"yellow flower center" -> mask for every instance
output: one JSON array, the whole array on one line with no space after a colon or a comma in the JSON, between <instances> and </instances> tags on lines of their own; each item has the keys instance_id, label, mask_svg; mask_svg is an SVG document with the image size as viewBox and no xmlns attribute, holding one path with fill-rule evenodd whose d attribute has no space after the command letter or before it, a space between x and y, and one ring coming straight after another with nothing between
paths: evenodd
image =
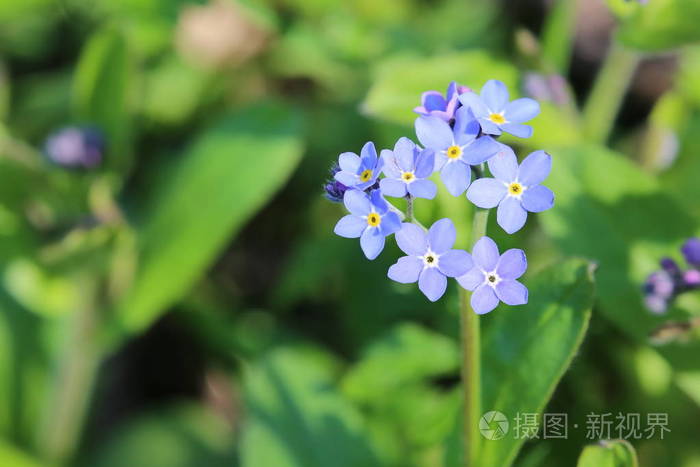
<instances>
[{"instance_id":1,"label":"yellow flower center","mask_svg":"<svg viewBox=\"0 0 700 467\"><path fill-rule=\"evenodd\" d=\"M462 154L462 150L460 146L454 145L448 148L446 152L447 156L451 159L458 159Z\"/></svg>"},{"instance_id":2,"label":"yellow flower center","mask_svg":"<svg viewBox=\"0 0 700 467\"><path fill-rule=\"evenodd\" d=\"M381 217L379 214L375 213L370 213L367 218L367 222L369 226L374 227L378 226L381 222Z\"/></svg>"},{"instance_id":3,"label":"yellow flower center","mask_svg":"<svg viewBox=\"0 0 700 467\"><path fill-rule=\"evenodd\" d=\"M370 180L372 178L373 172L371 169L366 169L360 174L360 178L359 176L361 182L366 182Z\"/></svg>"},{"instance_id":4,"label":"yellow flower center","mask_svg":"<svg viewBox=\"0 0 700 467\"><path fill-rule=\"evenodd\" d=\"M410 181L414 180L415 176L412 172L404 172L402 175L402 179L406 182L410 182Z\"/></svg>"},{"instance_id":5,"label":"yellow flower center","mask_svg":"<svg viewBox=\"0 0 700 467\"><path fill-rule=\"evenodd\" d=\"M509 184L508 189L509 194L513 195L514 196L518 196L522 193L523 189L522 185L516 182L511 182L513 183Z\"/></svg>"},{"instance_id":6,"label":"yellow flower center","mask_svg":"<svg viewBox=\"0 0 700 467\"><path fill-rule=\"evenodd\" d=\"M490 121L496 124L502 124L506 122L506 121L502 113L491 113L489 117Z\"/></svg>"}]
</instances>

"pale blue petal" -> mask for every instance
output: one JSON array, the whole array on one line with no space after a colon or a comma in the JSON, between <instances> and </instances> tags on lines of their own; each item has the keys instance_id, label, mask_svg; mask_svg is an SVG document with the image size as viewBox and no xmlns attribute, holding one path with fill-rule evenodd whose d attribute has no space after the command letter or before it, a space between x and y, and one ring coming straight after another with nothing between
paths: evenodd
<instances>
[{"instance_id":1,"label":"pale blue petal","mask_svg":"<svg viewBox=\"0 0 700 467\"><path fill-rule=\"evenodd\" d=\"M387 236L393 234L397 232L401 229L401 221L397 213L390 211L382 216L381 222L379 227L382 235Z\"/></svg>"},{"instance_id":2,"label":"pale blue petal","mask_svg":"<svg viewBox=\"0 0 700 467\"><path fill-rule=\"evenodd\" d=\"M453 81L449 83L445 96L447 101L450 101L454 95L457 90L457 85L456 81Z\"/></svg>"},{"instance_id":3,"label":"pale blue petal","mask_svg":"<svg viewBox=\"0 0 700 467\"><path fill-rule=\"evenodd\" d=\"M435 151L431 149L423 149L419 154L416 160L415 167L415 176L418 178L426 178L430 176L433 172L435 163Z\"/></svg>"},{"instance_id":4,"label":"pale blue petal","mask_svg":"<svg viewBox=\"0 0 700 467\"><path fill-rule=\"evenodd\" d=\"M423 255L427 249L427 236L425 231L420 227L411 223L403 223L400 231L396 233L395 237L398 245L401 250L408 255Z\"/></svg>"},{"instance_id":5,"label":"pale blue petal","mask_svg":"<svg viewBox=\"0 0 700 467\"><path fill-rule=\"evenodd\" d=\"M496 154L501 149L501 145L489 136L481 136L468 146L464 150L462 158L469 164L474 165L480 164L488 160Z\"/></svg>"},{"instance_id":6,"label":"pale blue petal","mask_svg":"<svg viewBox=\"0 0 700 467\"><path fill-rule=\"evenodd\" d=\"M527 218L527 212L521 205L520 201L518 199L509 196L500 203L497 210L497 223L509 234L515 233L523 227Z\"/></svg>"},{"instance_id":7,"label":"pale blue petal","mask_svg":"<svg viewBox=\"0 0 700 467\"><path fill-rule=\"evenodd\" d=\"M429 300L433 302L439 299L445 292L447 284L447 278L435 268L424 268L419 277L419 288Z\"/></svg>"},{"instance_id":8,"label":"pale blue petal","mask_svg":"<svg viewBox=\"0 0 700 467\"><path fill-rule=\"evenodd\" d=\"M465 273L465 274L458 277L456 279L460 285L467 290L473 291L480 285L484 284L485 280L485 276L481 268L477 266L475 266Z\"/></svg>"},{"instance_id":9,"label":"pale blue petal","mask_svg":"<svg viewBox=\"0 0 700 467\"><path fill-rule=\"evenodd\" d=\"M356 175L348 172L340 171L335 174L334 178L341 183L349 187L355 186L358 183L359 179Z\"/></svg>"},{"instance_id":10,"label":"pale blue petal","mask_svg":"<svg viewBox=\"0 0 700 467\"><path fill-rule=\"evenodd\" d=\"M500 128L505 132L518 137L523 138L528 138L532 136L533 130L531 126L522 124L514 123L505 123L500 125Z\"/></svg>"},{"instance_id":11,"label":"pale blue petal","mask_svg":"<svg viewBox=\"0 0 700 467\"><path fill-rule=\"evenodd\" d=\"M381 158L384 163L383 168L383 172L387 177L396 178L401 178L401 171L398 167L393 151L387 149L381 150Z\"/></svg>"},{"instance_id":12,"label":"pale blue petal","mask_svg":"<svg viewBox=\"0 0 700 467\"><path fill-rule=\"evenodd\" d=\"M345 152L339 155L339 165L341 170L352 173L356 173L360 165L361 160L357 154L350 152Z\"/></svg>"},{"instance_id":13,"label":"pale blue petal","mask_svg":"<svg viewBox=\"0 0 700 467\"><path fill-rule=\"evenodd\" d=\"M495 286L495 291L498 298L507 305L513 306L525 304L528 302L528 290L524 285L517 281L513 280L503 280Z\"/></svg>"},{"instance_id":14,"label":"pale blue petal","mask_svg":"<svg viewBox=\"0 0 700 467\"><path fill-rule=\"evenodd\" d=\"M370 201L372 206L376 212L383 215L389 210L389 206L387 202L384 198L382 194L381 190L374 190L370 192Z\"/></svg>"},{"instance_id":15,"label":"pale blue petal","mask_svg":"<svg viewBox=\"0 0 700 467\"><path fill-rule=\"evenodd\" d=\"M417 198L432 199L436 196L437 192L437 188L435 184L430 180L417 180L407 185L407 190L412 196Z\"/></svg>"},{"instance_id":16,"label":"pale blue petal","mask_svg":"<svg viewBox=\"0 0 700 467\"><path fill-rule=\"evenodd\" d=\"M463 275L473 268L473 262L470 254L462 250L450 250L440 255L438 262L438 268L442 273L448 277L458 277Z\"/></svg>"},{"instance_id":17,"label":"pale blue petal","mask_svg":"<svg viewBox=\"0 0 700 467\"><path fill-rule=\"evenodd\" d=\"M474 140L478 136L480 129L479 123L475 119L471 110L467 107L461 107L456 111L455 118L455 122L453 130L454 138L454 142L459 145L463 146Z\"/></svg>"},{"instance_id":18,"label":"pale blue petal","mask_svg":"<svg viewBox=\"0 0 700 467\"><path fill-rule=\"evenodd\" d=\"M427 91L422 94L421 102L427 111L440 110L444 110L446 106L446 100L440 92L436 91Z\"/></svg>"},{"instance_id":19,"label":"pale blue petal","mask_svg":"<svg viewBox=\"0 0 700 467\"><path fill-rule=\"evenodd\" d=\"M494 270L498 263L499 257L500 257L497 245L492 239L486 236L482 236L473 247L472 256L474 263L482 269L489 272Z\"/></svg>"},{"instance_id":20,"label":"pale blue petal","mask_svg":"<svg viewBox=\"0 0 700 467\"><path fill-rule=\"evenodd\" d=\"M462 105L470 109L474 115L478 118L483 117L485 118L489 116L488 110L482 99L475 93L470 91L466 93L461 94L458 98Z\"/></svg>"},{"instance_id":21,"label":"pale blue petal","mask_svg":"<svg viewBox=\"0 0 700 467\"><path fill-rule=\"evenodd\" d=\"M391 266L388 271L388 277L393 280L400 283L413 283L417 281L423 268L423 261L419 258L415 256L405 256L398 259L397 263Z\"/></svg>"},{"instance_id":22,"label":"pale blue petal","mask_svg":"<svg viewBox=\"0 0 700 467\"><path fill-rule=\"evenodd\" d=\"M399 180L391 178L384 178L380 180L380 187L381 191L385 196L396 197L404 197L406 194L406 184Z\"/></svg>"},{"instance_id":23,"label":"pale blue petal","mask_svg":"<svg viewBox=\"0 0 700 467\"><path fill-rule=\"evenodd\" d=\"M375 146L373 142L367 142L363 147L360 155L362 160L367 164L367 168L372 168L372 169L376 166L378 157Z\"/></svg>"},{"instance_id":24,"label":"pale blue petal","mask_svg":"<svg viewBox=\"0 0 700 467\"><path fill-rule=\"evenodd\" d=\"M437 150L443 150L447 148L452 144L453 138L453 132L449 125L444 121L437 117L429 116L422 116L417 118L415 123L416 135L423 146Z\"/></svg>"},{"instance_id":25,"label":"pale blue petal","mask_svg":"<svg viewBox=\"0 0 700 467\"><path fill-rule=\"evenodd\" d=\"M499 113L504 109L509 100L509 96L507 88L503 82L496 80L490 80L482 87L480 95L485 104L491 112Z\"/></svg>"},{"instance_id":26,"label":"pale blue petal","mask_svg":"<svg viewBox=\"0 0 700 467\"><path fill-rule=\"evenodd\" d=\"M489 120L485 118L479 118L478 120L482 129L483 133L491 135L501 135L502 131L500 127Z\"/></svg>"},{"instance_id":27,"label":"pale blue petal","mask_svg":"<svg viewBox=\"0 0 700 467\"><path fill-rule=\"evenodd\" d=\"M435 253L440 254L448 250L453 246L456 239L456 230L452 221L448 218L444 218L435 222L430 228L428 232L428 244L430 249Z\"/></svg>"},{"instance_id":28,"label":"pale blue petal","mask_svg":"<svg viewBox=\"0 0 700 467\"><path fill-rule=\"evenodd\" d=\"M378 228L367 228L362 234L360 238L360 245L365 255L369 260L373 260L380 254L384 247L385 241L385 237L383 236Z\"/></svg>"},{"instance_id":29,"label":"pale blue petal","mask_svg":"<svg viewBox=\"0 0 700 467\"><path fill-rule=\"evenodd\" d=\"M551 171L551 156L542 150L531 153L522 162L519 169L518 180L526 186L536 185L544 181Z\"/></svg>"},{"instance_id":30,"label":"pale blue petal","mask_svg":"<svg viewBox=\"0 0 700 467\"><path fill-rule=\"evenodd\" d=\"M478 207L486 209L490 209L496 207L501 200L506 196L507 188L502 181L492 178L482 178L474 181L469 188L467 192L467 198Z\"/></svg>"},{"instance_id":31,"label":"pale blue petal","mask_svg":"<svg viewBox=\"0 0 700 467\"><path fill-rule=\"evenodd\" d=\"M507 121L515 123L523 123L533 118L538 115L540 111L540 107L538 102L529 98L520 98L508 103L505 108L504 116Z\"/></svg>"},{"instance_id":32,"label":"pale blue petal","mask_svg":"<svg viewBox=\"0 0 700 467\"><path fill-rule=\"evenodd\" d=\"M504 144L500 144L499 150L488 162L489 169L493 176L503 182L508 183L515 181L518 173L518 165L517 158L512 148Z\"/></svg>"},{"instance_id":33,"label":"pale blue petal","mask_svg":"<svg viewBox=\"0 0 700 467\"><path fill-rule=\"evenodd\" d=\"M485 314L495 309L499 302L498 298L495 293L492 287L485 284L478 286L473 293L470 301L472 309L478 314Z\"/></svg>"},{"instance_id":34,"label":"pale blue petal","mask_svg":"<svg viewBox=\"0 0 700 467\"><path fill-rule=\"evenodd\" d=\"M519 278L527 270L527 260L524 251L520 249L509 249L501 255L500 259L496 268L497 274L503 279L509 279L513 280Z\"/></svg>"},{"instance_id":35,"label":"pale blue petal","mask_svg":"<svg viewBox=\"0 0 700 467\"><path fill-rule=\"evenodd\" d=\"M401 137L394 146L394 155L399 169L409 172L414 170L414 152L416 148L415 144L409 139L405 137Z\"/></svg>"},{"instance_id":36,"label":"pale blue petal","mask_svg":"<svg viewBox=\"0 0 700 467\"><path fill-rule=\"evenodd\" d=\"M542 185L535 185L524 191L521 199L522 205L527 211L534 212L541 212L551 208L554 203L554 193L546 187Z\"/></svg>"},{"instance_id":37,"label":"pale blue petal","mask_svg":"<svg viewBox=\"0 0 700 467\"><path fill-rule=\"evenodd\" d=\"M458 196L462 195L469 185L471 178L471 170L469 166L462 162L459 161L455 162L449 162L444 165L441 172L441 178L447 189L453 196Z\"/></svg>"},{"instance_id":38,"label":"pale blue petal","mask_svg":"<svg viewBox=\"0 0 700 467\"><path fill-rule=\"evenodd\" d=\"M360 237L362 233L368 226L366 220L360 217L352 215L346 215L338 221L334 229L334 233L342 237L349 238L356 238Z\"/></svg>"},{"instance_id":39,"label":"pale blue petal","mask_svg":"<svg viewBox=\"0 0 700 467\"><path fill-rule=\"evenodd\" d=\"M344 204L349 212L357 216L365 216L370 213L371 207L370 200L364 192L357 190L347 190L344 195Z\"/></svg>"},{"instance_id":40,"label":"pale blue petal","mask_svg":"<svg viewBox=\"0 0 700 467\"><path fill-rule=\"evenodd\" d=\"M445 165L449 159L445 153L441 151L439 152L435 152L435 161L434 172L440 171Z\"/></svg>"}]
</instances>

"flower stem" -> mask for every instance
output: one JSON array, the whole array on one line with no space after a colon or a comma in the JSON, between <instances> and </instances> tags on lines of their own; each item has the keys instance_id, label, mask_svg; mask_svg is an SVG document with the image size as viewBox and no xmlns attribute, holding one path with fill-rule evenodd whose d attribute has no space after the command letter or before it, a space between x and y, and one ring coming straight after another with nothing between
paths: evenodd
<instances>
[{"instance_id":1,"label":"flower stem","mask_svg":"<svg viewBox=\"0 0 700 467\"><path fill-rule=\"evenodd\" d=\"M615 122L615 118L640 59L639 55L625 48L618 43L613 42L592 89L586 101L583 112L583 129L584 135L588 140L599 143L605 143Z\"/></svg>"},{"instance_id":2,"label":"flower stem","mask_svg":"<svg viewBox=\"0 0 700 467\"><path fill-rule=\"evenodd\" d=\"M481 359L479 315L473 311L465 290L460 286L459 291L462 350L462 379L464 395L463 432L464 465L468 467L477 466L480 439L478 429L478 424L481 413ZM476 241L486 234L489 210L477 208L474 217L470 243L472 248Z\"/></svg>"},{"instance_id":3,"label":"flower stem","mask_svg":"<svg viewBox=\"0 0 700 467\"><path fill-rule=\"evenodd\" d=\"M406 212L406 219L410 222L415 224L422 228L422 229L427 230L415 217L414 212L413 206L414 198L412 195L408 194L406 196L407 203Z\"/></svg>"}]
</instances>

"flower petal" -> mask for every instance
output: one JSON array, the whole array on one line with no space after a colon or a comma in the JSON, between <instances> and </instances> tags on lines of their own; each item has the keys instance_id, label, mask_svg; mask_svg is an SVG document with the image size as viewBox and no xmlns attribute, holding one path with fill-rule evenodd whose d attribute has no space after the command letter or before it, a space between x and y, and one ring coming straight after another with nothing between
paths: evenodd
<instances>
[{"instance_id":1,"label":"flower petal","mask_svg":"<svg viewBox=\"0 0 700 467\"><path fill-rule=\"evenodd\" d=\"M492 287L486 284L483 284L476 288L476 289L473 293L470 301L472 309L478 314L484 314L490 312L498 305L499 301Z\"/></svg>"},{"instance_id":2,"label":"flower petal","mask_svg":"<svg viewBox=\"0 0 700 467\"><path fill-rule=\"evenodd\" d=\"M479 118L478 120L482 130L483 134L494 135L501 135L502 131L499 125L497 125L485 118Z\"/></svg>"},{"instance_id":3,"label":"flower petal","mask_svg":"<svg viewBox=\"0 0 700 467\"><path fill-rule=\"evenodd\" d=\"M339 155L339 165L341 170L352 173L355 173L359 167L361 162L359 157L357 154L350 152L345 152Z\"/></svg>"},{"instance_id":4,"label":"flower petal","mask_svg":"<svg viewBox=\"0 0 700 467\"><path fill-rule=\"evenodd\" d=\"M503 302L512 306L526 304L528 301L528 289L521 283L515 280L501 280L495 287L496 296Z\"/></svg>"},{"instance_id":5,"label":"flower petal","mask_svg":"<svg viewBox=\"0 0 700 467\"><path fill-rule=\"evenodd\" d=\"M527 270L527 260L524 251L520 249L509 249L501 255L500 259L496 268L497 275L503 279L513 280L519 278Z\"/></svg>"},{"instance_id":6,"label":"flower petal","mask_svg":"<svg viewBox=\"0 0 700 467\"><path fill-rule=\"evenodd\" d=\"M339 182L349 187L353 187L358 183L359 179L355 174L348 172L340 171L335 174L334 178Z\"/></svg>"},{"instance_id":7,"label":"flower petal","mask_svg":"<svg viewBox=\"0 0 700 467\"><path fill-rule=\"evenodd\" d=\"M401 137L396 143L394 149L394 154L398 167L403 171L414 171L414 153L416 146L411 140L405 137Z\"/></svg>"},{"instance_id":8,"label":"flower petal","mask_svg":"<svg viewBox=\"0 0 700 467\"><path fill-rule=\"evenodd\" d=\"M483 101L490 111L498 113L505 109L506 104L508 103L509 97L508 91L504 83L498 80L488 80L482 88L480 95Z\"/></svg>"},{"instance_id":9,"label":"flower petal","mask_svg":"<svg viewBox=\"0 0 700 467\"><path fill-rule=\"evenodd\" d=\"M422 94L421 102L427 111L440 110L444 110L447 104L446 100L440 92L436 91L427 91Z\"/></svg>"},{"instance_id":10,"label":"flower petal","mask_svg":"<svg viewBox=\"0 0 700 467\"><path fill-rule=\"evenodd\" d=\"M522 205L525 210L532 212L541 212L553 207L554 201L554 193L546 187L542 185L529 186L523 193L522 198Z\"/></svg>"},{"instance_id":11,"label":"flower petal","mask_svg":"<svg viewBox=\"0 0 700 467\"><path fill-rule=\"evenodd\" d=\"M440 255L438 262L438 268L446 277L457 277L462 276L470 270L473 266L473 261L470 254L462 250L450 250Z\"/></svg>"},{"instance_id":12,"label":"flower petal","mask_svg":"<svg viewBox=\"0 0 700 467\"><path fill-rule=\"evenodd\" d=\"M469 188L467 192L467 198L478 207L486 209L490 209L496 207L502 199L506 196L507 188L502 181L492 178L482 178L474 181Z\"/></svg>"},{"instance_id":13,"label":"flower petal","mask_svg":"<svg viewBox=\"0 0 700 467\"><path fill-rule=\"evenodd\" d=\"M362 160L367 164L367 168L374 168L377 164L378 159L376 150L375 146L373 142L367 142L363 147L360 155Z\"/></svg>"},{"instance_id":14,"label":"flower petal","mask_svg":"<svg viewBox=\"0 0 700 467\"><path fill-rule=\"evenodd\" d=\"M514 197L507 196L499 205L497 212L497 223L509 234L513 234L523 227L527 218L527 211L521 206L521 202Z\"/></svg>"},{"instance_id":15,"label":"flower petal","mask_svg":"<svg viewBox=\"0 0 700 467\"><path fill-rule=\"evenodd\" d=\"M417 281L423 268L423 261L419 258L415 256L405 256L398 259L397 263L391 266L388 271L388 277L393 280L400 283L413 283Z\"/></svg>"},{"instance_id":16,"label":"flower petal","mask_svg":"<svg viewBox=\"0 0 700 467\"><path fill-rule=\"evenodd\" d=\"M525 158L520 165L518 176L518 180L526 186L530 186L539 184L546 179L550 172L552 163L550 155L543 151L539 150L532 153Z\"/></svg>"},{"instance_id":17,"label":"flower petal","mask_svg":"<svg viewBox=\"0 0 700 467\"><path fill-rule=\"evenodd\" d=\"M466 145L472 141L478 136L480 129L480 125L473 115L472 111L467 107L460 107L455 114L455 121L453 130L454 138L454 142L459 145L462 146Z\"/></svg>"},{"instance_id":18,"label":"flower petal","mask_svg":"<svg viewBox=\"0 0 700 467\"><path fill-rule=\"evenodd\" d=\"M508 122L522 123L532 119L539 114L540 110L539 103L535 100L528 98L520 98L508 103L505 107L505 111L504 116Z\"/></svg>"},{"instance_id":19,"label":"flower petal","mask_svg":"<svg viewBox=\"0 0 700 467\"><path fill-rule=\"evenodd\" d=\"M364 192L357 190L347 190L344 195L344 204L350 213L359 216L365 216L370 213L371 207L370 200Z\"/></svg>"},{"instance_id":20,"label":"flower petal","mask_svg":"<svg viewBox=\"0 0 700 467\"><path fill-rule=\"evenodd\" d=\"M478 138L464 149L463 160L472 165L480 164L494 156L500 149L500 144L495 141L494 139L489 136L482 136Z\"/></svg>"},{"instance_id":21,"label":"flower petal","mask_svg":"<svg viewBox=\"0 0 700 467\"><path fill-rule=\"evenodd\" d=\"M383 236L387 236L393 234L401 229L401 220L396 212L389 211L385 214L382 217L380 226L380 230Z\"/></svg>"},{"instance_id":22,"label":"flower petal","mask_svg":"<svg viewBox=\"0 0 700 467\"><path fill-rule=\"evenodd\" d=\"M488 166L490 171L494 177L506 183L512 182L517 179L518 171L518 165L517 158L513 150L508 146L504 144L500 144L499 150L488 162Z\"/></svg>"},{"instance_id":23,"label":"flower petal","mask_svg":"<svg viewBox=\"0 0 700 467\"><path fill-rule=\"evenodd\" d=\"M505 132L518 137L523 138L528 138L532 136L533 130L531 126L522 124L514 123L506 123L499 126Z\"/></svg>"},{"instance_id":24,"label":"flower petal","mask_svg":"<svg viewBox=\"0 0 700 467\"><path fill-rule=\"evenodd\" d=\"M378 228L367 228L362 234L360 238L360 245L365 255L369 260L373 260L380 254L384 247L385 241L385 237L383 236Z\"/></svg>"},{"instance_id":25,"label":"flower petal","mask_svg":"<svg viewBox=\"0 0 700 467\"><path fill-rule=\"evenodd\" d=\"M421 116L416 119L415 125L416 135L423 146L437 150L442 150L447 148L452 144L453 138L453 132L449 125L444 121L437 117L431 116Z\"/></svg>"},{"instance_id":26,"label":"flower petal","mask_svg":"<svg viewBox=\"0 0 700 467\"><path fill-rule=\"evenodd\" d=\"M481 97L475 93L470 91L462 94L458 98L462 105L470 109L476 118L484 118L488 117L489 113L487 108Z\"/></svg>"},{"instance_id":27,"label":"flower petal","mask_svg":"<svg viewBox=\"0 0 700 467\"><path fill-rule=\"evenodd\" d=\"M400 231L396 233L395 237L398 245L401 250L408 255L422 255L426 252L427 246L427 236L425 231L420 227L411 223L403 223Z\"/></svg>"},{"instance_id":28,"label":"flower petal","mask_svg":"<svg viewBox=\"0 0 700 467\"><path fill-rule=\"evenodd\" d=\"M383 196L381 190L371 190L369 197L372 208L374 211L382 215L384 215L389 209L389 205Z\"/></svg>"},{"instance_id":29,"label":"flower petal","mask_svg":"<svg viewBox=\"0 0 700 467\"><path fill-rule=\"evenodd\" d=\"M435 253L440 254L448 250L453 246L456 239L456 230L452 221L448 218L444 218L435 222L430 228L428 232L428 244L430 249Z\"/></svg>"},{"instance_id":30,"label":"flower petal","mask_svg":"<svg viewBox=\"0 0 700 467\"><path fill-rule=\"evenodd\" d=\"M342 237L349 238L358 238L368 226L367 221L360 217L352 215L346 215L338 221L334 229L334 233Z\"/></svg>"},{"instance_id":31,"label":"flower petal","mask_svg":"<svg viewBox=\"0 0 700 467\"><path fill-rule=\"evenodd\" d=\"M404 197L406 194L406 184L399 180L391 178L384 178L380 180L380 188L382 193L387 196L396 197Z\"/></svg>"},{"instance_id":32,"label":"flower petal","mask_svg":"<svg viewBox=\"0 0 700 467\"><path fill-rule=\"evenodd\" d=\"M468 165L460 161L450 162L445 164L441 171L441 178L447 189L453 196L459 196L466 190L470 183L471 177L471 170Z\"/></svg>"},{"instance_id":33,"label":"flower petal","mask_svg":"<svg viewBox=\"0 0 700 467\"><path fill-rule=\"evenodd\" d=\"M401 178L401 171L399 168L395 157L393 151L387 149L381 150L381 158L384 162L383 167L383 172L387 177L396 178Z\"/></svg>"},{"instance_id":34,"label":"flower petal","mask_svg":"<svg viewBox=\"0 0 700 467\"><path fill-rule=\"evenodd\" d=\"M467 273L456 278L457 282L464 288L470 291L474 291L478 287L483 284L485 280L485 276L481 268L477 266L473 266Z\"/></svg>"},{"instance_id":35,"label":"flower petal","mask_svg":"<svg viewBox=\"0 0 700 467\"><path fill-rule=\"evenodd\" d=\"M486 236L482 236L474 245L472 253L472 257L475 264L485 271L493 271L497 265L500 256L496 243L490 238Z\"/></svg>"},{"instance_id":36,"label":"flower petal","mask_svg":"<svg viewBox=\"0 0 700 467\"><path fill-rule=\"evenodd\" d=\"M435 164L435 154L434 150L430 149L423 149L419 154L416 159L415 166L415 176L419 178L426 178L430 176L433 172Z\"/></svg>"},{"instance_id":37,"label":"flower petal","mask_svg":"<svg viewBox=\"0 0 700 467\"><path fill-rule=\"evenodd\" d=\"M433 302L439 299L446 292L447 281L446 277L435 268L426 268L420 273L419 280L419 288L429 300Z\"/></svg>"},{"instance_id":38,"label":"flower petal","mask_svg":"<svg viewBox=\"0 0 700 467\"><path fill-rule=\"evenodd\" d=\"M437 188L434 182L430 180L416 180L407 186L408 192L414 197L428 199L432 199L436 196L437 192Z\"/></svg>"}]
</instances>

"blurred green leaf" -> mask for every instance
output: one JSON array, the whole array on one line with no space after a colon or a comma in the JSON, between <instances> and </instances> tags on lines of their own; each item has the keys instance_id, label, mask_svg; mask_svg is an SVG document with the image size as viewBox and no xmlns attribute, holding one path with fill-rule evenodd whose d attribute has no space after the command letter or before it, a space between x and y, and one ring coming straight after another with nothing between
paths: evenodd
<instances>
[{"instance_id":1,"label":"blurred green leaf","mask_svg":"<svg viewBox=\"0 0 700 467\"><path fill-rule=\"evenodd\" d=\"M121 306L123 323L130 330L141 329L151 323L158 315L184 295L231 237L244 225L246 221L270 199L291 175L302 155L302 146L299 136L301 119L297 112L280 104L266 103L225 116L195 139L180 160L173 162L172 168L145 209L140 234L141 261L134 287Z\"/></svg>"},{"instance_id":2,"label":"blurred green leaf","mask_svg":"<svg viewBox=\"0 0 700 467\"><path fill-rule=\"evenodd\" d=\"M637 467L638 463L636 453L630 443L624 440L614 440L610 441L602 441L596 445L585 446L578 460L577 467Z\"/></svg>"},{"instance_id":3,"label":"blurred green leaf","mask_svg":"<svg viewBox=\"0 0 700 467\"><path fill-rule=\"evenodd\" d=\"M488 321L482 340L482 408L484 412L495 410L501 412L512 420L518 413L541 413L559 381L571 362L586 332L593 300L594 286L591 263L578 259L570 259L547 269L538 274L528 285L530 289L529 303L522 307L512 308L502 307L484 318ZM481 467L510 465L525 440L508 434L504 438L496 440L483 439L478 464Z\"/></svg>"},{"instance_id":4,"label":"blurred green leaf","mask_svg":"<svg viewBox=\"0 0 700 467\"><path fill-rule=\"evenodd\" d=\"M270 466L281 467L369 466L378 465L378 461L365 436L365 426L360 414L339 395L334 386L333 376L335 366L328 355L311 349L293 348L283 348L275 351L249 368L245 375L245 395L250 414L241 445L242 465L246 467Z\"/></svg>"},{"instance_id":5,"label":"blurred green leaf","mask_svg":"<svg viewBox=\"0 0 700 467\"><path fill-rule=\"evenodd\" d=\"M39 460L32 457L18 448L3 440L0 440L0 465L8 467L39 467L43 465Z\"/></svg>"}]
</instances>

